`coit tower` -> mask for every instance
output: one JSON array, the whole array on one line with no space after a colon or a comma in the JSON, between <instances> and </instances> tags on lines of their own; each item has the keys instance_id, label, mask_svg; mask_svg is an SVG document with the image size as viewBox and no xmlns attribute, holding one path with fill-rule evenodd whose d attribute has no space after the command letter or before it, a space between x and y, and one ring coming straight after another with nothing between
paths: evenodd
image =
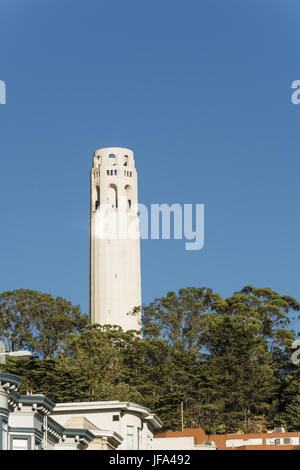
<instances>
[{"instance_id":1,"label":"coit tower","mask_svg":"<svg viewBox=\"0 0 300 470\"><path fill-rule=\"evenodd\" d=\"M133 152L127 148L110 147L96 150L93 159L93 167L91 171L90 196L90 315L92 324L109 325L119 325L123 330L140 329L141 314L138 310L133 316L129 314L136 307L141 307L140 239L138 212L137 173L135 168Z\"/></svg>"}]
</instances>

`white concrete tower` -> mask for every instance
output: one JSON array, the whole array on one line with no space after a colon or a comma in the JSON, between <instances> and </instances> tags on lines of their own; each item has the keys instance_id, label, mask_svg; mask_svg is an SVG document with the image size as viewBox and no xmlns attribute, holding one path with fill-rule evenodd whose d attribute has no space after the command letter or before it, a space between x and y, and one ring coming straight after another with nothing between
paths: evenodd
<instances>
[{"instance_id":1,"label":"white concrete tower","mask_svg":"<svg viewBox=\"0 0 300 470\"><path fill-rule=\"evenodd\" d=\"M137 174L134 164L133 152L129 149L112 147L96 150L93 159L93 167L91 172L90 247L90 310L91 322L103 325L120 325L124 331L132 329L140 329L140 314L136 316L127 315L133 308L141 305L140 238L138 213Z\"/></svg>"}]
</instances>

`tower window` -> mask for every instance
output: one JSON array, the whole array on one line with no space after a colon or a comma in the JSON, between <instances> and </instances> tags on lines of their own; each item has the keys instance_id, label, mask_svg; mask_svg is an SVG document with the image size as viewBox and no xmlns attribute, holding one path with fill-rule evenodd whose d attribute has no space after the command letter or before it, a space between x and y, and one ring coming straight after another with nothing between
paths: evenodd
<instances>
[{"instance_id":1,"label":"tower window","mask_svg":"<svg viewBox=\"0 0 300 470\"><path fill-rule=\"evenodd\" d=\"M128 209L131 209L131 201L132 200L128 199Z\"/></svg>"},{"instance_id":2,"label":"tower window","mask_svg":"<svg viewBox=\"0 0 300 470\"><path fill-rule=\"evenodd\" d=\"M100 206L100 187L98 186L96 186L96 194L95 209L96 211Z\"/></svg>"},{"instance_id":3,"label":"tower window","mask_svg":"<svg viewBox=\"0 0 300 470\"><path fill-rule=\"evenodd\" d=\"M110 174L113 175L113 170L111 170Z\"/></svg>"},{"instance_id":4,"label":"tower window","mask_svg":"<svg viewBox=\"0 0 300 470\"><path fill-rule=\"evenodd\" d=\"M109 175L109 170L107 170L107 175Z\"/></svg>"},{"instance_id":5,"label":"tower window","mask_svg":"<svg viewBox=\"0 0 300 470\"><path fill-rule=\"evenodd\" d=\"M117 175L117 170L114 170L114 174Z\"/></svg>"},{"instance_id":6,"label":"tower window","mask_svg":"<svg viewBox=\"0 0 300 470\"><path fill-rule=\"evenodd\" d=\"M130 172L130 177L132 177L132 172Z\"/></svg>"},{"instance_id":7,"label":"tower window","mask_svg":"<svg viewBox=\"0 0 300 470\"><path fill-rule=\"evenodd\" d=\"M117 162L116 156L114 154L110 154L109 157L109 158L112 162L115 167L116 164L116 160Z\"/></svg>"},{"instance_id":8,"label":"tower window","mask_svg":"<svg viewBox=\"0 0 300 470\"><path fill-rule=\"evenodd\" d=\"M118 208L118 193L117 186L114 184L110 184L108 190L108 200L110 205L114 208Z\"/></svg>"}]
</instances>

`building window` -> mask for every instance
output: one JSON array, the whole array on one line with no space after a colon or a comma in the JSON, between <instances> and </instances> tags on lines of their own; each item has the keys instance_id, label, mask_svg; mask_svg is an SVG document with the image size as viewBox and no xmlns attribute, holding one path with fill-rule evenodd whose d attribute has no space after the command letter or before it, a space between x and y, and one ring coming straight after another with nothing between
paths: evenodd
<instances>
[{"instance_id":1,"label":"building window","mask_svg":"<svg viewBox=\"0 0 300 470\"><path fill-rule=\"evenodd\" d=\"M141 429L139 428L137 428L137 446L138 450L141 449L141 437L142 439Z\"/></svg>"},{"instance_id":2,"label":"building window","mask_svg":"<svg viewBox=\"0 0 300 470\"><path fill-rule=\"evenodd\" d=\"M7 450L8 442L8 425L6 421L0 419L0 450Z\"/></svg>"},{"instance_id":3,"label":"building window","mask_svg":"<svg viewBox=\"0 0 300 470\"><path fill-rule=\"evenodd\" d=\"M109 175L109 170L107 170L107 175Z\"/></svg>"},{"instance_id":4,"label":"building window","mask_svg":"<svg viewBox=\"0 0 300 470\"><path fill-rule=\"evenodd\" d=\"M112 420L115 422L120 420L120 419L119 415L113 415Z\"/></svg>"},{"instance_id":5,"label":"building window","mask_svg":"<svg viewBox=\"0 0 300 470\"><path fill-rule=\"evenodd\" d=\"M114 170L114 174L117 175L117 170Z\"/></svg>"},{"instance_id":6,"label":"building window","mask_svg":"<svg viewBox=\"0 0 300 470\"><path fill-rule=\"evenodd\" d=\"M18 438L13 438L12 441L12 449L10 450L29 450L29 445L28 447L29 442L28 439Z\"/></svg>"},{"instance_id":7,"label":"building window","mask_svg":"<svg viewBox=\"0 0 300 470\"><path fill-rule=\"evenodd\" d=\"M127 425L126 442L127 440L127 450L130 450L134 449L134 426Z\"/></svg>"},{"instance_id":8,"label":"building window","mask_svg":"<svg viewBox=\"0 0 300 470\"><path fill-rule=\"evenodd\" d=\"M43 450L42 442L37 440L35 440L35 449L38 450Z\"/></svg>"}]
</instances>

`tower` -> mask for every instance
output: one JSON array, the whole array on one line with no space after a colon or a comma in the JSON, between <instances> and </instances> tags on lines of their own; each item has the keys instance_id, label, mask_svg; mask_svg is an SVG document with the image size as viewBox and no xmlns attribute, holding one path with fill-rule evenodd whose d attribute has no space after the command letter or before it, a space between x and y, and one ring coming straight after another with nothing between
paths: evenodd
<instances>
[{"instance_id":1,"label":"tower","mask_svg":"<svg viewBox=\"0 0 300 470\"><path fill-rule=\"evenodd\" d=\"M121 326L124 331L132 329L140 329L140 313L134 316L126 314L141 305L140 241L140 237L138 213L137 174L134 163L133 153L130 149L110 147L96 150L93 159L93 167L91 171L90 222L90 312L91 322L103 325L109 324Z\"/></svg>"}]
</instances>

